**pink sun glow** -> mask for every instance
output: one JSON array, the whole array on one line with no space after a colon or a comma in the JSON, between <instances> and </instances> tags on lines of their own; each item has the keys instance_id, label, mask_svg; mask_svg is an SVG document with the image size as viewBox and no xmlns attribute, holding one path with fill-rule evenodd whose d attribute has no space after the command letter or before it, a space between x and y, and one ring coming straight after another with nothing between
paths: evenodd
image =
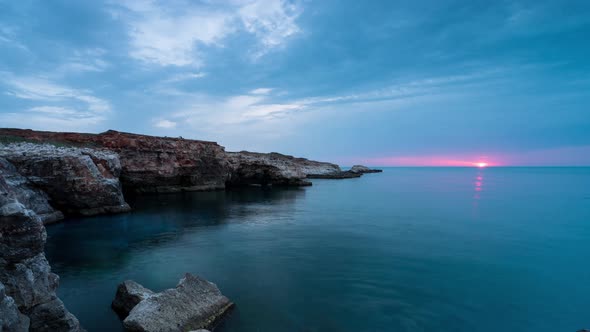
<instances>
[{"instance_id":1,"label":"pink sun glow","mask_svg":"<svg viewBox=\"0 0 590 332\"><path fill-rule=\"evenodd\" d=\"M424 166L447 167L474 167L483 168L500 165L501 163L494 161L490 161L490 158L483 156L461 156L457 157L443 156L405 156L401 157L395 157L375 158L363 160L364 163L372 165L397 166Z\"/></svg>"}]
</instances>

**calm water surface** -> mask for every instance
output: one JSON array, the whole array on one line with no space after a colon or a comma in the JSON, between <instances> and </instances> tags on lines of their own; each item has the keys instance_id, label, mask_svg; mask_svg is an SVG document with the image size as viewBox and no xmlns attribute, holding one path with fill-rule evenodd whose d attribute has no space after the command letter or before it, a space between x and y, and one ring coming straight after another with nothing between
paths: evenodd
<instances>
[{"instance_id":1,"label":"calm water surface","mask_svg":"<svg viewBox=\"0 0 590 332\"><path fill-rule=\"evenodd\" d=\"M224 192L193 193L145 196L133 202L134 213L72 220L48 228L47 256L55 272L61 276L59 295L88 331L119 331L122 325L109 307L118 283L126 279L133 279L156 291L173 287L185 272L196 273L214 282L238 307L217 331L490 331L573 331L590 327L590 244L590 168L391 168L382 173L349 180L315 180L312 188L263 190L254 188Z\"/></svg>"}]
</instances>

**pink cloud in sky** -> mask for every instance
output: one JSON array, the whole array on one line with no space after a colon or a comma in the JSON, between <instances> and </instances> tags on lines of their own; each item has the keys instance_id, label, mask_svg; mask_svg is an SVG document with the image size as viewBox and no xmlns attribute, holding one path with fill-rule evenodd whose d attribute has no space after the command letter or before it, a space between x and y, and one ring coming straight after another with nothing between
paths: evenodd
<instances>
[{"instance_id":1,"label":"pink cloud in sky","mask_svg":"<svg viewBox=\"0 0 590 332\"><path fill-rule=\"evenodd\" d=\"M590 146L579 146L577 147L565 147L550 149L535 150L526 152L518 153L513 152L505 153L496 152L483 155L473 154L428 155L394 156L388 156L369 158L351 158L347 160L343 160L343 164L364 164L374 166L427 166L450 167L477 167L484 163L486 167L489 166L590 166Z\"/></svg>"}]
</instances>

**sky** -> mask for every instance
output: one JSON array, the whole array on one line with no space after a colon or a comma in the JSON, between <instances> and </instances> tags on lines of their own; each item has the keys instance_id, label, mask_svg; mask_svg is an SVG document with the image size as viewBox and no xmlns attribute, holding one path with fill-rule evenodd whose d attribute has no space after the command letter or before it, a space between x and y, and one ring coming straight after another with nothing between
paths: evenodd
<instances>
[{"instance_id":1,"label":"sky","mask_svg":"<svg viewBox=\"0 0 590 332\"><path fill-rule=\"evenodd\" d=\"M216 141L230 151L278 152L348 165L359 163L383 166L468 166L483 162L492 165L590 165L590 1L435 1L235 0L171 1L128 0L62 1L0 0L0 126L44 130L100 133L109 129L146 134Z\"/></svg>"}]
</instances>

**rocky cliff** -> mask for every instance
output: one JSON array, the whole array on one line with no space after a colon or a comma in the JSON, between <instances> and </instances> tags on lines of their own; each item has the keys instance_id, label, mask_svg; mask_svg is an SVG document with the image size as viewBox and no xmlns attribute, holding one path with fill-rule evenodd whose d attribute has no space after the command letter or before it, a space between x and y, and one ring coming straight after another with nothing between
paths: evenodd
<instances>
[{"instance_id":1,"label":"rocky cliff","mask_svg":"<svg viewBox=\"0 0 590 332\"><path fill-rule=\"evenodd\" d=\"M7 161L0 158L3 167L0 174L0 286L0 310L5 311L7 315L2 314L1 325L7 325L6 330L22 331L27 329L22 326L30 325L28 331L81 331L80 325L77 320L65 307L56 294L59 281L59 277L52 273L44 254L44 247L46 239L46 233L41 218L34 212L33 208L39 209L39 206L48 206L48 202L43 202L44 196L32 197L37 191L31 188L28 183L14 174L14 169ZM14 308L11 303L15 305L18 310L16 318Z\"/></svg>"},{"instance_id":2,"label":"rocky cliff","mask_svg":"<svg viewBox=\"0 0 590 332\"><path fill-rule=\"evenodd\" d=\"M65 133L49 132L15 129L0 129L0 137L7 141L23 140L29 142L48 143L112 151L118 154L121 165L120 181L125 189L138 192L171 192L187 190L209 190L224 189L226 184L231 186L252 184L302 186L312 184L304 178L317 176L338 174L342 172L338 165L289 156L277 153L225 152L224 148L213 142L164 137L158 137L110 131L99 134Z\"/></svg>"},{"instance_id":3,"label":"rocky cliff","mask_svg":"<svg viewBox=\"0 0 590 332\"><path fill-rule=\"evenodd\" d=\"M128 211L130 208L123 198L122 189L119 179L121 167L117 154L112 152L86 148L60 147L48 144L13 143L11 144L0 144L0 157L8 161L18 173L32 184L37 192L39 188L49 197L51 206L45 205L38 202L29 202L32 209L43 216L51 215L44 218L47 222L59 217L52 210L52 206L66 213L73 214L90 215ZM32 199L29 197L41 197L27 192L27 197L22 199ZM18 181L18 174L12 176L14 181Z\"/></svg>"},{"instance_id":4,"label":"rocky cliff","mask_svg":"<svg viewBox=\"0 0 590 332\"><path fill-rule=\"evenodd\" d=\"M7 140L23 140L36 142L64 144L112 151L117 153L121 163L121 170L120 179L125 189L138 192L165 192L224 189L228 174L228 164L223 147L213 142L177 138L149 136L118 132L112 130L99 134L65 133L37 131L18 129L0 129L0 136Z\"/></svg>"}]
</instances>

